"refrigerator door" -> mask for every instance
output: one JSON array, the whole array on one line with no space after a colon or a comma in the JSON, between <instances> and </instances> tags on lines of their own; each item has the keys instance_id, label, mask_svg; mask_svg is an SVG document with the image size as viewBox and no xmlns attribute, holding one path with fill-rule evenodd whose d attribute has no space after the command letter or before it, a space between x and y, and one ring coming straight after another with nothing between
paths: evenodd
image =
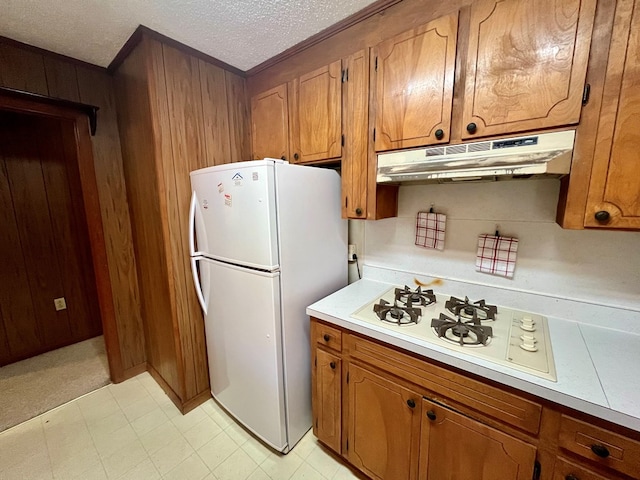
<instances>
[{"instance_id":1,"label":"refrigerator door","mask_svg":"<svg viewBox=\"0 0 640 480\"><path fill-rule=\"evenodd\" d=\"M191 255L201 254L211 258L254 268L271 271L279 268L275 202L274 160L262 160L237 164L221 165L191 172L191 182L193 190L191 228L195 229L196 237L191 243Z\"/></svg>"},{"instance_id":2,"label":"refrigerator door","mask_svg":"<svg viewBox=\"0 0 640 480\"><path fill-rule=\"evenodd\" d=\"M280 312L280 293L279 272L261 272L202 258L199 265L200 275L211 278L209 301L205 318L205 329L212 396L240 422L264 441L279 451L286 451L288 447L285 412L285 395L283 375Z\"/></svg>"}]
</instances>

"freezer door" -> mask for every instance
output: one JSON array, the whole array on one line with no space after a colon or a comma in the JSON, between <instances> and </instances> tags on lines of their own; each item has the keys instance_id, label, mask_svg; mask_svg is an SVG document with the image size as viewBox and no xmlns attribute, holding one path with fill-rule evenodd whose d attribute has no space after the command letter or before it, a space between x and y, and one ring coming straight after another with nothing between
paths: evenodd
<instances>
[{"instance_id":1,"label":"freezer door","mask_svg":"<svg viewBox=\"0 0 640 480\"><path fill-rule=\"evenodd\" d=\"M285 418L285 395L283 375L280 312L280 295L279 272L271 273L259 272L206 259L199 262L200 274L211 279L208 308L205 317L205 328L212 396L239 421L268 444L280 451L286 450L288 445Z\"/></svg>"},{"instance_id":2,"label":"freezer door","mask_svg":"<svg viewBox=\"0 0 640 480\"><path fill-rule=\"evenodd\" d=\"M256 161L243 164L222 165L192 172L191 181L193 191L192 206L193 217L190 221L190 228L195 228L196 236L192 252L216 259L245 266L267 270L279 269L275 201L274 161Z\"/></svg>"}]
</instances>

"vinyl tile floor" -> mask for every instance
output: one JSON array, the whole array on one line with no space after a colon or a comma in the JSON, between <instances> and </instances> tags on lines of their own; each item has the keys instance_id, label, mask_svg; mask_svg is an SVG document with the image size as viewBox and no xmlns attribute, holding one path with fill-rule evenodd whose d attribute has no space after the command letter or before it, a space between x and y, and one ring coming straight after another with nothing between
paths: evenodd
<instances>
[{"instance_id":1,"label":"vinyl tile floor","mask_svg":"<svg viewBox=\"0 0 640 480\"><path fill-rule=\"evenodd\" d=\"M288 455L281 455L266 447L242 428L211 399L183 417L148 372L121 383L109 385L10 429L0 433L0 480L76 479L89 480L118 479L145 480L164 479L191 480L337 480L358 478L318 443L310 431Z\"/></svg>"}]
</instances>

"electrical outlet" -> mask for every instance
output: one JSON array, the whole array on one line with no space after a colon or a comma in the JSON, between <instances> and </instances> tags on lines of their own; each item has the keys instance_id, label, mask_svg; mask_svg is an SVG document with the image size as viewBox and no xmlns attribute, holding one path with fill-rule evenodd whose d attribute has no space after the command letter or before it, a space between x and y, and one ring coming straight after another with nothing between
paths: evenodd
<instances>
[{"instance_id":1,"label":"electrical outlet","mask_svg":"<svg viewBox=\"0 0 640 480\"><path fill-rule=\"evenodd\" d=\"M65 309L67 308L65 298L63 297L59 297L61 298L55 298L54 300L54 304L56 311L60 311Z\"/></svg>"},{"instance_id":2,"label":"electrical outlet","mask_svg":"<svg viewBox=\"0 0 640 480\"><path fill-rule=\"evenodd\" d=\"M349 261L353 261L356 254L356 245L354 244L349 244L348 247L348 259Z\"/></svg>"}]
</instances>

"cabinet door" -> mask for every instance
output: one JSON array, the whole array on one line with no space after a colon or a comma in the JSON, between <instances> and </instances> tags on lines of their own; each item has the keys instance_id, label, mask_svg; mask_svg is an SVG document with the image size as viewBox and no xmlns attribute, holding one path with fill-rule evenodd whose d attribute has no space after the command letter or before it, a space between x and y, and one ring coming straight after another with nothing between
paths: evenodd
<instances>
[{"instance_id":1,"label":"cabinet door","mask_svg":"<svg viewBox=\"0 0 640 480\"><path fill-rule=\"evenodd\" d=\"M408 480L417 478L418 446L420 430L420 395L414 393L392 381L352 364L349 368L348 401L349 408L347 458L355 466L374 479Z\"/></svg>"},{"instance_id":2,"label":"cabinet door","mask_svg":"<svg viewBox=\"0 0 640 480\"><path fill-rule=\"evenodd\" d=\"M339 60L293 80L291 92L290 116L291 120L291 150L294 164L341 157L341 61Z\"/></svg>"},{"instance_id":3,"label":"cabinet door","mask_svg":"<svg viewBox=\"0 0 640 480\"><path fill-rule=\"evenodd\" d=\"M383 42L372 49L373 61L373 73L376 77L376 86L373 107L375 111L375 150L380 151L448 142L449 138L455 64L458 15L454 14L436 20Z\"/></svg>"},{"instance_id":4,"label":"cabinet door","mask_svg":"<svg viewBox=\"0 0 640 480\"><path fill-rule=\"evenodd\" d=\"M536 456L536 447L524 442L423 398L422 411L422 428L420 450L420 480L530 480L533 476L534 465Z\"/></svg>"},{"instance_id":5,"label":"cabinet door","mask_svg":"<svg viewBox=\"0 0 640 480\"><path fill-rule=\"evenodd\" d=\"M340 454L341 436L341 359L337 356L320 349L316 349L312 382L313 388L312 394L313 412L313 431L315 436L326 445Z\"/></svg>"},{"instance_id":6,"label":"cabinet door","mask_svg":"<svg viewBox=\"0 0 640 480\"><path fill-rule=\"evenodd\" d=\"M640 11L633 0L620 0L617 5L604 90L600 121L597 133L595 153L585 219L585 226L598 226L640 229L640 154L638 148L640 144L640 89L638 85L640 81Z\"/></svg>"},{"instance_id":7,"label":"cabinet door","mask_svg":"<svg viewBox=\"0 0 640 480\"><path fill-rule=\"evenodd\" d=\"M252 159L275 158L289 159L289 144L288 129L289 131L287 84L282 84L251 98L252 136Z\"/></svg>"},{"instance_id":8,"label":"cabinet door","mask_svg":"<svg viewBox=\"0 0 640 480\"><path fill-rule=\"evenodd\" d=\"M369 58L367 52L363 50L345 59L345 81L343 85L343 130L345 137L341 167L342 191L342 218L366 218L368 167L368 102Z\"/></svg>"},{"instance_id":9,"label":"cabinet door","mask_svg":"<svg viewBox=\"0 0 640 480\"><path fill-rule=\"evenodd\" d=\"M463 112L463 138L502 134L574 124L579 121L596 0L480 0L472 5Z\"/></svg>"}]
</instances>

